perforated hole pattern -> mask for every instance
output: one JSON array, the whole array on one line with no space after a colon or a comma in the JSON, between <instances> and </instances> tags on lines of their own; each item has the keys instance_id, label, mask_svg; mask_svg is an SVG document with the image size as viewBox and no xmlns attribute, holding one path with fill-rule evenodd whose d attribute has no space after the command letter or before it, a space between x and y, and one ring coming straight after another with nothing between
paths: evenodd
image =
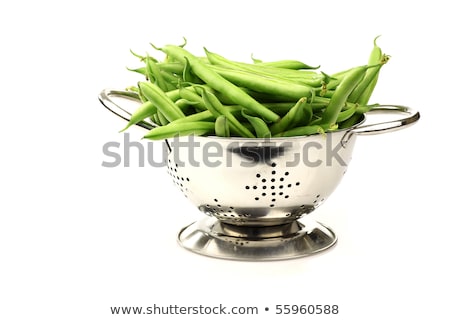
<instances>
[{"instance_id":1,"label":"perforated hole pattern","mask_svg":"<svg viewBox=\"0 0 450 320\"><path fill-rule=\"evenodd\" d=\"M275 207L280 200L287 199L290 197L292 192L301 185L301 181L291 178L289 171L279 170L276 169L276 163L271 163L272 171L267 175L262 175L261 173L257 173L255 177L257 179L257 183L253 185L245 185L245 190L250 191L254 191L254 201L270 201L269 207Z\"/></svg>"},{"instance_id":2,"label":"perforated hole pattern","mask_svg":"<svg viewBox=\"0 0 450 320\"><path fill-rule=\"evenodd\" d=\"M182 191L185 196L187 198L188 184L190 182L190 178L185 176L181 175L178 169L178 164L168 159L167 164L167 171L168 173L172 178L173 183Z\"/></svg>"},{"instance_id":3,"label":"perforated hole pattern","mask_svg":"<svg viewBox=\"0 0 450 320\"><path fill-rule=\"evenodd\" d=\"M294 194L295 194L302 185L300 180L293 178L289 171L281 170L277 170L277 164L274 162L270 164L271 168L270 172L264 175L261 173L255 173L256 184L247 184L243 186L243 190L251 194L248 196L252 198L257 202L264 202L268 207L273 208L278 206L283 207L283 200L289 199ZM244 214L236 213L234 206L227 206L221 203L218 197L213 199L207 204L203 205L201 210L206 213L224 219L229 219L238 220L247 218L251 216L250 214ZM189 177L182 175L179 171L178 165L168 158L167 165L167 172L172 178L173 182L187 198L188 186L191 181ZM311 205L301 205L299 208L301 213L306 213L318 206L325 200L320 194L317 194ZM286 213L286 217L292 216L290 213Z\"/></svg>"}]
</instances>

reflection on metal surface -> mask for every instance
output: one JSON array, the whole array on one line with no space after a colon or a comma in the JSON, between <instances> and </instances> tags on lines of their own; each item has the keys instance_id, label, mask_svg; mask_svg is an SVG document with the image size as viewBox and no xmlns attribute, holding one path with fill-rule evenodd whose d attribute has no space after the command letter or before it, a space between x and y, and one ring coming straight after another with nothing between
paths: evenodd
<instances>
[{"instance_id":1,"label":"reflection on metal surface","mask_svg":"<svg viewBox=\"0 0 450 320\"><path fill-rule=\"evenodd\" d=\"M236 260L263 261L298 258L308 256L322 251L331 247L336 243L337 239L334 233L322 224L310 220L306 221L294 221L283 226L265 227L256 227L234 226L231 231L227 225L213 218L207 218L190 225L182 230L179 235L179 241L182 246L191 251L206 256Z\"/></svg>"}]
</instances>

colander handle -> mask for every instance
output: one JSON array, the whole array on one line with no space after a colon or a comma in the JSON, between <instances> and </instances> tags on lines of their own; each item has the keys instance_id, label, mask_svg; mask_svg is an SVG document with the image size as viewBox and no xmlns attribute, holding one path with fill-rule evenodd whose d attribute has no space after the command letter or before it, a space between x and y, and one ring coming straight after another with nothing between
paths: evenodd
<instances>
[{"instance_id":1,"label":"colander handle","mask_svg":"<svg viewBox=\"0 0 450 320\"><path fill-rule=\"evenodd\" d=\"M393 105L379 105L371 109L366 115L369 116L373 113L382 113L386 114L393 113L402 113L408 115L407 117L399 119L378 123L374 124L362 125L357 127L351 131L358 134L365 135L369 135L389 132L394 131L405 128L413 124L419 120L420 116L419 112L410 108L405 106Z\"/></svg>"},{"instance_id":2,"label":"colander handle","mask_svg":"<svg viewBox=\"0 0 450 320\"><path fill-rule=\"evenodd\" d=\"M341 143L345 146L350 139L353 134L366 135L371 135L385 133L399 130L410 126L419 120L420 116L419 112L415 110L405 106L395 105L378 105L368 112L366 114L367 117L374 113L380 113L387 114L398 113L407 115L406 117L394 120L377 123L373 124L361 125L354 128L350 130L346 133L342 139Z\"/></svg>"},{"instance_id":3,"label":"colander handle","mask_svg":"<svg viewBox=\"0 0 450 320\"><path fill-rule=\"evenodd\" d=\"M121 106L114 101L114 97L119 97L129 99L133 101L139 102L140 100L138 94L134 92L109 89L105 89L100 92L98 98L99 100L105 108L106 108L111 112L128 122L130 120L132 112ZM148 121L142 121L136 124L136 125L146 129L150 130L156 127L157 125Z\"/></svg>"}]
</instances>

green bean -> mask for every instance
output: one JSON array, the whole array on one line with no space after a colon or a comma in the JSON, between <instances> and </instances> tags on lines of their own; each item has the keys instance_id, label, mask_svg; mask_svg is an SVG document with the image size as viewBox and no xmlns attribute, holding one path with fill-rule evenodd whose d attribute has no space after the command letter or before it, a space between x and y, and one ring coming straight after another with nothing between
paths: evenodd
<instances>
[{"instance_id":1,"label":"green bean","mask_svg":"<svg viewBox=\"0 0 450 320\"><path fill-rule=\"evenodd\" d=\"M177 89L181 80L182 79L173 74L167 72L163 70L160 71L162 77L166 84L168 92L169 91L171 91Z\"/></svg>"},{"instance_id":2,"label":"green bean","mask_svg":"<svg viewBox=\"0 0 450 320\"><path fill-rule=\"evenodd\" d=\"M128 68L127 66L127 70L130 71L138 73L142 75L146 76L147 73L146 68L147 67L142 67L134 69ZM148 80L147 77L146 80Z\"/></svg>"},{"instance_id":3,"label":"green bean","mask_svg":"<svg viewBox=\"0 0 450 320\"><path fill-rule=\"evenodd\" d=\"M368 63L370 65L376 64L380 63L383 56L383 53L381 49L377 44L376 42L380 35L376 37L375 37L373 41L373 48L370 55Z\"/></svg>"},{"instance_id":4,"label":"green bean","mask_svg":"<svg viewBox=\"0 0 450 320\"><path fill-rule=\"evenodd\" d=\"M160 70L159 69L154 60L147 56L146 61L146 71L147 79L156 84L161 90L165 92L169 90L165 80L161 74Z\"/></svg>"},{"instance_id":5,"label":"green bean","mask_svg":"<svg viewBox=\"0 0 450 320\"><path fill-rule=\"evenodd\" d=\"M267 103L275 103L284 102L282 103L291 102L293 106L293 104L299 100L297 99L291 98L289 97L276 95L267 93L259 92L242 87L240 87L242 90L259 102L264 105Z\"/></svg>"},{"instance_id":6,"label":"green bean","mask_svg":"<svg viewBox=\"0 0 450 320\"><path fill-rule=\"evenodd\" d=\"M311 121L313 114L313 109L311 104L307 103L302 103L300 98L298 103L299 104L299 110L294 115L294 120L292 125L289 126L305 126Z\"/></svg>"},{"instance_id":7,"label":"green bean","mask_svg":"<svg viewBox=\"0 0 450 320\"><path fill-rule=\"evenodd\" d=\"M183 113L167 95L156 85L152 83L148 82L140 82L139 85L141 89L144 96L155 105L157 109L161 111L161 112L168 121L172 121L185 116Z\"/></svg>"},{"instance_id":8,"label":"green bean","mask_svg":"<svg viewBox=\"0 0 450 320\"><path fill-rule=\"evenodd\" d=\"M274 72L263 70L259 70L262 68L246 68L238 66L221 64L215 64L210 67L215 71L226 79L234 83L233 79L237 79L229 74L235 71L241 74L247 74L252 75L257 78L260 78L273 81L279 81L291 85L301 85L309 87L320 87L322 82L323 76L319 74L304 76L300 75L290 75ZM293 70L288 70L290 71L297 72ZM231 79L227 78L231 76Z\"/></svg>"},{"instance_id":9,"label":"green bean","mask_svg":"<svg viewBox=\"0 0 450 320\"><path fill-rule=\"evenodd\" d=\"M296 104L293 102L268 102L262 104L267 107L278 114L278 115L283 116Z\"/></svg>"},{"instance_id":10,"label":"green bean","mask_svg":"<svg viewBox=\"0 0 450 320\"><path fill-rule=\"evenodd\" d=\"M222 104L227 105L231 105L235 104L234 101L230 100L228 97L217 91L205 84L201 85L195 84L192 88L190 87L187 88L190 90L191 90L201 97L202 91L202 87L208 91L212 93L219 99ZM244 88L241 88L241 89L245 91Z\"/></svg>"},{"instance_id":11,"label":"green bean","mask_svg":"<svg viewBox=\"0 0 450 320\"><path fill-rule=\"evenodd\" d=\"M213 121L216 117L212 114L210 110L206 110L206 108L202 110L196 110L196 112L183 118L182 118L172 121L172 123L184 122L203 121ZM230 105L228 106L222 106L224 107L226 111L224 112L229 112L236 117L240 115L241 113L242 107L237 105ZM179 99L176 103L177 105L180 100Z\"/></svg>"},{"instance_id":12,"label":"green bean","mask_svg":"<svg viewBox=\"0 0 450 320\"><path fill-rule=\"evenodd\" d=\"M347 109L340 112L337 117L336 121L337 123L342 122L348 119L355 113L358 106L357 105L353 105L353 106Z\"/></svg>"},{"instance_id":13,"label":"green bean","mask_svg":"<svg viewBox=\"0 0 450 320\"><path fill-rule=\"evenodd\" d=\"M198 77L193 71L190 64L189 60L186 60L183 71L182 76L183 81L189 83L196 84L200 84L201 82L201 81Z\"/></svg>"},{"instance_id":14,"label":"green bean","mask_svg":"<svg viewBox=\"0 0 450 320\"><path fill-rule=\"evenodd\" d=\"M138 95L141 102L143 103L148 101L148 98L143 94L142 89L138 84Z\"/></svg>"},{"instance_id":15,"label":"green bean","mask_svg":"<svg viewBox=\"0 0 450 320\"><path fill-rule=\"evenodd\" d=\"M346 75L336 89L336 91L331 98L329 103L324 112L322 116L322 123L324 124L335 125L337 118L347 99L353 90L362 79L364 76L368 67L366 66L359 66L361 67L356 67Z\"/></svg>"},{"instance_id":16,"label":"green bean","mask_svg":"<svg viewBox=\"0 0 450 320\"><path fill-rule=\"evenodd\" d=\"M275 112L281 116L285 115L298 101L296 102L266 102L262 104L264 105ZM323 110L328 104L330 99L326 99L326 101L321 100L319 101L308 99L308 108L312 109L312 113Z\"/></svg>"},{"instance_id":17,"label":"green bean","mask_svg":"<svg viewBox=\"0 0 450 320\"><path fill-rule=\"evenodd\" d=\"M361 121L363 117L363 115L361 114L355 113L348 119L340 123L339 124L339 128L344 129L349 128L355 125Z\"/></svg>"},{"instance_id":18,"label":"green bean","mask_svg":"<svg viewBox=\"0 0 450 320\"><path fill-rule=\"evenodd\" d=\"M291 129L274 135L274 137L284 137L303 136L317 134L321 133L322 134L325 132L321 125L310 125L308 126L303 126Z\"/></svg>"},{"instance_id":19,"label":"green bean","mask_svg":"<svg viewBox=\"0 0 450 320\"><path fill-rule=\"evenodd\" d=\"M360 114L362 114L368 112L374 108L375 106L379 106L379 104L373 104L371 105L357 105L357 107L355 113Z\"/></svg>"},{"instance_id":20,"label":"green bean","mask_svg":"<svg viewBox=\"0 0 450 320\"><path fill-rule=\"evenodd\" d=\"M276 121L280 117L275 113L262 105L236 86L219 75L190 53L182 48L170 45L160 49L177 60L183 62L188 61L192 69L196 75L212 88L220 92L231 100L236 104L238 104L256 113L268 121Z\"/></svg>"},{"instance_id":21,"label":"green bean","mask_svg":"<svg viewBox=\"0 0 450 320\"><path fill-rule=\"evenodd\" d=\"M171 123L167 125L154 128L147 133L144 138L148 139L157 140L171 138L176 136L197 135L203 135L214 132L215 126L214 122L197 121L199 122L191 122Z\"/></svg>"},{"instance_id":22,"label":"green bean","mask_svg":"<svg viewBox=\"0 0 450 320\"><path fill-rule=\"evenodd\" d=\"M374 65L374 67L369 69L366 74L364 78L353 91L348 98L348 101L363 104L367 104L376 84L380 70L383 65L388 62L389 56L383 54L380 47L375 43L379 36L374 39L374 46L370 55L368 65Z\"/></svg>"},{"instance_id":23,"label":"green bean","mask_svg":"<svg viewBox=\"0 0 450 320\"><path fill-rule=\"evenodd\" d=\"M147 102L142 103L131 116L131 117L126 127L121 130L120 132L122 132L126 130L133 125L136 124L153 115L156 114L157 110L156 106L151 102L149 101L145 101Z\"/></svg>"},{"instance_id":24,"label":"green bean","mask_svg":"<svg viewBox=\"0 0 450 320\"><path fill-rule=\"evenodd\" d=\"M217 118L223 115L227 117L229 124L231 130L239 135L243 137L254 138L255 136L235 118L233 114L229 110L224 107L216 96L202 87L202 98L204 99L205 105L215 118Z\"/></svg>"},{"instance_id":25,"label":"green bean","mask_svg":"<svg viewBox=\"0 0 450 320\"><path fill-rule=\"evenodd\" d=\"M212 70L216 71L221 76L230 82L237 86L241 86L252 90L258 92L285 97L297 100L304 96L310 96L313 89L311 86L296 84L289 81L285 81L278 79L258 76L253 73L240 70L232 70L215 66L211 66Z\"/></svg>"},{"instance_id":26,"label":"green bean","mask_svg":"<svg viewBox=\"0 0 450 320\"><path fill-rule=\"evenodd\" d=\"M255 58L253 55L254 54L251 54L251 58L254 64L262 63L264 62L260 59Z\"/></svg>"},{"instance_id":27,"label":"green bean","mask_svg":"<svg viewBox=\"0 0 450 320\"><path fill-rule=\"evenodd\" d=\"M199 110L196 106L196 103L194 103L185 99L180 99L176 101L175 100L175 105L182 111L185 116L184 118L179 118L182 119L183 119L188 116L195 113L202 111L203 110Z\"/></svg>"},{"instance_id":28,"label":"green bean","mask_svg":"<svg viewBox=\"0 0 450 320\"><path fill-rule=\"evenodd\" d=\"M383 54L380 47L375 43L379 36L374 39L374 46L370 56L368 64L370 65L375 64L379 64L383 65L389 60L389 56ZM369 101L378 80L379 72L371 71L373 73L377 73L373 77L369 84L361 94L358 99L357 102L362 105L366 105Z\"/></svg>"},{"instance_id":29,"label":"green bean","mask_svg":"<svg viewBox=\"0 0 450 320\"><path fill-rule=\"evenodd\" d=\"M137 93L139 92L139 88L136 86L130 86L125 89L125 90L130 92Z\"/></svg>"},{"instance_id":30,"label":"green bean","mask_svg":"<svg viewBox=\"0 0 450 320\"><path fill-rule=\"evenodd\" d=\"M212 122L216 119L213 115L209 110L205 110L200 112L194 113L183 118L178 119L171 122L172 123L181 123L203 121Z\"/></svg>"},{"instance_id":31,"label":"green bean","mask_svg":"<svg viewBox=\"0 0 450 320\"><path fill-rule=\"evenodd\" d=\"M178 78L176 74L161 68L159 63L155 63L153 62L147 63L145 67L136 68L136 69L127 68L128 70L145 76L145 79L152 82L157 82L157 84L162 83L162 90L166 85L168 89L164 91L169 91L174 90L180 81L181 78ZM153 64L152 68L149 64ZM156 72L158 74L156 77Z\"/></svg>"},{"instance_id":32,"label":"green bean","mask_svg":"<svg viewBox=\"0 0 450 320\"><path fill-rule=\"evenodd\" d=\"M203 98L199 95L197 94L195 89L192 89L192 87L188 88L180 88L180 97L189 101L196 103L197 107L203 110L206 110L206 107Z\"/></svg>"},{"instance_id":33,"label":"green bean","mask_svg":"<svg viewBox=\"0 0 450 320\"><path fill-rule=\"evenodd\" d=\"M157 109L155 104L151 101L145 100L133 113L125 128L119 131L122 132L126 130L132 126L138 123L155 114ZM165 93L168 98L173 101L180 99L180 92L177 88L176 90L170 91ZM138 89L139 93L141 91L140 86ZM141 101L146 98L142 96ZM141 97L141 92L140 95Z\"/></svg>"},{"instance_id":34,"label":"green bean","mask_svg":"<svg viewBox=\"0 0 450 320\"><path fill-rule=\"evenodd\" d=\"M267 66L286 69L291 69L295 70L302 69L317 69L321 66L313 67L311 67L311 66L299 61L295 60L278 60L280 61L266 62L259 62L256 64L263 66Z\"/></svg>"},{"instance_id":35,"label":"green bean","mask_svg":"<svg viewBox=\"0 0 450 320\"><path fill-rule=\"evenodd\" d=\"M214 121L215 118L209 109L208 111L204 106L204 102L202 100L203 107L195 110L194 113L187 115L183 118L177 119L171 122L174 123L182 122L205 121ZM198 104L184 99L180 99L174 103L181 108L186 114L187 110L185 111L186 106L196 106L197 108ZM241 114L242 107L237 105L230 105L228 106L224 106L224 108L235 116Z\"/></svg>"},{"instance_id":36,"label":"green bean","mask_svg":"<svg viewBox=\"0 0 450 320\"><path fill-rule=\"evenodd\" d=\"M144 61L145 57L144 59L144 56L142 56L136 53L132 50L130 48L130 52L133 56L137 57L140 61Z\"/></svg>"},{"instance_id":37,"label":"green bean","mask_svg":"<svg viewBox=\"0 0 450 320\"><path fill-rule=\"evenodd\" d=\"M302 109L307 102L307 98L303 97L287 112L285 116L284 116L277 122L271 125L270 130L274 135L275 135L281 132L285 131L295 125L295 120L300 118L302 116L296 114L302 112Z\"/></svg>"},{"instance_id":38,"label":"green bean","mask_svg":"<svg viewBox=\"0 0 450 320\"><path fill-rule=\"evenodd\" d=\"M156 113L150 116L150 120L155 124L159 126L161 126L161 123L158 116L158 113Z\"/></svg>"},{"instance_id":39,"label":"green bean","mask_svg":"<svg viewBox=\"0 0 450 320\"><path fill-rule=\"evenodd\" d=\"M191 107L197 107L197 103L181 98L174 102L177 107L185 114L189 112L189 109L196 109ZM179 118L182 119L184 118Z\"/></svg>"},{"instance_id":40,"label":"green bean","mask_svg":"<svg viewBox=\"0 0 450 320\"><path fill-rule=\"evenodd\" d=\"M172 56L167 54L164 60L164 63L169 63L178 62L178 60ZM183 48L184 48L187 43L186 37L185 39L183 36L183 42L180 46L179 44L178 47ZM161 48L156 47L154 44L150 43L150 44L153 48L157 50L161 50Z\"/></svg>"},{"instance_id":41,"label":"green bean","mask_svg":"<svg viewBox=\"0 0 450 320\"><path fill-rule=\"evenodd\" d=\"M184 64L179 62L161 62L157 63L157 65L160 69L161 70L174 74L182 75L184 68Z\"/></svg>"},{"instance_id":42,"label":"green bean","mask_svg":"<svg viewBox=\"0 0 450 320\"><path fill-rule=\"evenodd\" d=\"M365 92L369 93L366 91L374 80L376 80L378 74L381 68L382 64L379 64L368 70L365 76L359 84L357 85L349 96L348 99L349 102L357 103L362 102L362 103L366 103L365 101L361 101L362 95Z\"/></svg>"},{"instance_id":43,"label":"green bean","mask_svg":"<svg viewBox=\"0 0 450 320\"><path fill-rule=\"evenodd\" d=\"M360 107L356 104L350 103L347 102L345 106L342 108L337 117L336 122L337 123L344 121L349 118L354 114L355 114L357 110ZM322 117L322 113L320 112L314 115L315 118L309 122L309 125L319 125L323 124ZM326 129L327 127L328 126L324 125Z\"/></svg>"},{"instance_id":44,"label":"green bean","mask_svg":"<svg viewBox=\"0 0 450 320\"><path fill-rule=\"evenodd\" d=\"M354 68L348 68L350 69L342 70L340 71L332 74L331 77L332 78L336 80L341 81L348 73L352 72Z\"/></svg>"},{"instance_id":45,"label":"green bean","mask_svg":"<svg viewBox=\"0 0 450 320\"><path fill-rule=\"evenodd\" d=\"M247 114L245 110L243 108L242 113L243 117L247 119L248 121L252 126L256 134L257 139L258 138L270 138L271 136L271 132L265 121L258 117Z\"/></svg>"},{"instance_id":46,"label":"green bean","mask_svg":"<svg viewBox=\"0 0 450 320\"><path fill-rule=\"evenodd\" d=\"M160 110L158 108L157 112L157 116L159 120L161 126L162 124L163 126L168 124L169 122Z\"/></svg>"},{"instance_id":47,"label":"green bean","mask_svg":"<svg viewBox=\"0 0 450 320\"><path fill-rule=\"evenodd\" d=\"M215 122L215 132L216 136L223 137L230 137L230 130L227 117L223 115L222 115L218 117Z\"/></svg>"}]
</instances>

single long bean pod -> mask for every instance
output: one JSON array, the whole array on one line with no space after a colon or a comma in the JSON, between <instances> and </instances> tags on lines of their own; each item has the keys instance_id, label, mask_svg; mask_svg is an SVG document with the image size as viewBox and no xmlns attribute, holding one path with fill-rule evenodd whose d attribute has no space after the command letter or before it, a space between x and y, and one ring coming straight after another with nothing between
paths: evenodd
<instances>
[{"instance_id":1,"label":"single long bean pod","mask_svg":"<svg viewBox=\"0 0 450 320\"><path fill-rule=\"evenodd\" d=\"M348 119L355 114L356 110L358 106L357 105L353 105L353 106L345 110L341 111L338 115L336 122L339 123L344 121Z\"/></svg>"},{"instance_id":2,"label":"single long bean pod","mask_svg":"<svg viewBox=\"0 0 450 320\"><path fill-rule=\"evenodd\" d=\"M256 134L257 139L258 138L270 138L271 136L271 132L265 121L258 117L249 115L244 111L246 110L242 110L242 114L252 126Z\"/></svg>"},{"instance_id":3,"label":"single long bean pod","mask_svg":"<svg viewBox=\"0 0 450 320\"><path fill-rule=\"evenodd\" d=\"M171 123L195 122L199 121L203 121L212 122L216 119L213 115L209 110L204 110L206 111L203 111L186 116L186 117L175 120L172 122Z\"/></svg>"},{"instance_id":4,"label":"single long bean pod","mask_svg":"<svg viewBox=\"0 0 450 320\"><path fill-rule=\"evenodd\" d=\"M142 91L143 95L157 107L168 121L173 121L179 118L186 117L183 113L167 95L156 85L152 83L148 82L140 82L139 87Z\"/></svg>"},{"instance_id":5,"label":"single long bean pod","mask_svg":"<svg viewBox=\"0 0 450 320\"><path fill-rule=\"evenodd\" d=\"M335 92L331 98L329 104L326 108L322 116L322 123L330 126L335 124L339 113L345 104L349 95L350 95L353 90L363 78L367 70L367 66L359 66L361 67L356 67L346 75L342 81L338 86Z\"/></svg>"},{"instance_id":6,"label":"single long bean pod","mask_svg":"<svg viewBox=\"0 0 450 320\"><path fill-rule=\"evenodd\" d=\"M128 71L136 72L136 73L146 76L147 73L146 67L138 67L140 68L130 69L132 68L127 68ZM146 78L146 80L148 80L147 77Z\"/></svg>"},{"instance_id":7,"label":"single long bean pod","mask_svg":"<svg viewBox=\"0 0 450 320\"><path fill-rule=\"evenodd\" d=\"M145 101L147 102L142 103L134 113L133 112L129 121L126 126L119 132L122 132L126 130L133 125L138 123L155 114L156 114L157 110L156 106L150 101Z\"/></svg>"},{"instance_id":8,"label":"single long bean pod","mask_svg":"<svg viewBox=\"0 0 450 320\"><path fill-rule=\"evenodd\" d=\"M218 91L225 95L236 104L238 104L254 112L259 115L264 119L268 121L277 121L279 117L277 114L262 105L250 96L230 82L225 79L210 68L199 59L184 49L173 45L169 45L160 49L180 62L185 62L187 59L194 73L213 89Z\"/></svg>"},{"instance_id":9,"label":"single long bean pod","mask_svg":"<svg viewBox=\"0 0 450 320\"><path fill-rule=\"evenodd\" d=\"M203 135L214 132L215 126L214 122L196 121L198 122L189 122L171 123L167 125L154 128L147 133L144 138L153 140L157 140L171 138L176 136L197 135Z\"/></svg>"},{"instance_id":10,"label":"single long bean pod","mask_svg":"<svg viewBox=\"0 0 450 320\"><path fill-rule=\"evenodd\" d=\"M359 104L364 105L368 104L371 96L376 86L377 81L379 76L379 72L378 72L367 87L362 93L357 101ZM384 64L388 61L389 57L389 56L382 54L381 50L376 44L376 39L378 38L375 38L374 43L374 48L371 55L369 59L369 64L379 63ZM381 58L379 57L381 54Z\"/></svg>"},{"instance_id":11,"label":"single long bean pod","mask_svg":"<svg viewBox=\"0 0 450 320\"><path fill-rule=\"evenodd\" d=\"M120 133L126 130L130 127L140 122L153 115L157 113L157 107L153 102L149 101L145 101L133 112L129 121L126 127L121 130ZM165 93L168 98L172 101L176 101L176 100L180 99L180 92L177 88L176 90L170 91ZM139 87L139 92L141 91Z\"/></svg>"}]
</instances>

